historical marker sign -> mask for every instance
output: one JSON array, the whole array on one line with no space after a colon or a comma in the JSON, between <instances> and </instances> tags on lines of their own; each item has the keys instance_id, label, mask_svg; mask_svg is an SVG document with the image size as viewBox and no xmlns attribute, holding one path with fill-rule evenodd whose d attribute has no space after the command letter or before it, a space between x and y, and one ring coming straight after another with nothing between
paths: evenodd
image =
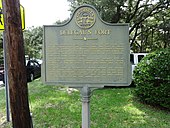
<instances>
[{"instance_id":1,"label":"historical marker sign","mask_svg":"<svg viewBox=\"0 0 170 128\"><path fill-rule=\"evenodd\" d=\"M44 26L44 33L43 56L42 75L43 81L47 84L58 84L67 85L70 87L83 87L84 85L88 85L88 87L99 87L108 85L111 86L125 86L130 84L131 75L130 71L130 60L129 55L130 51L129 42L128 24L110 24L105 22L101 20L96 10L92 7L88 5L83 5L76 9L70 21L63 25L56 25Z\"/></svg>"}]
</instances>

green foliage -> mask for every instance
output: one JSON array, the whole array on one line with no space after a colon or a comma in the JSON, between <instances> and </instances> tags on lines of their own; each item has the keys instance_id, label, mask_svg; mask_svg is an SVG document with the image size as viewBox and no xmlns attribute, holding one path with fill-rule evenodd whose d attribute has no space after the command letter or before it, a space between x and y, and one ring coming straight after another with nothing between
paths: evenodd
<instances>
[{"instance_id":1,"label":"green foliage","mask_svg":"<svg viewBox=\"0 0 170 128\"><path fill-rule=\"evenodd\" d=\"M72 10L79 5L88 4L93 5L98 11L100 15L103 20L112 23L129 23L129 29L130 39L131 49L135 52L148 52L155 51L155 49L164 48L169 48L170 46L170 42L169 44L170 38L169 34L170 32L170 1L168 0L145 0L147 1L139 0L68 0L71 4Z\"/></svg>"},{"instance_id":2,"label":"green foliage","mask_svg":"<svg viewBox=\"0 0 170 128\"><path fill-rule=\"evenodd\" d=\"M158 105L166 108L170 109L170 49L162 49L164 50L157 51L150 54L143 59L137 66L134 71L134 80L136 87L136 88L134 92L135 94L140 100L150 104Z\"/></svg>"},{"instance_id":3,"label":"green foliage","mask_svg":"<svg viewBox=\"0 0 170 128\"><path fill-rule=\"evenodd\" d=\"M93 95L91 96L90 107L90 119L91 123L90 127L93 128L169 128L170 124L170 114L167 114L167 111L163 111L152 108L137 101L133 101L133 96L131 92L134 88L115 88L111 89L100 89L93 91ZM81 109L82 105L81 101L80 92L75 90L70 91L66 88L55 86L48 86L43 84L38 80L33 81L28 84L29 94L29 100L30 108L32 115L34 126L34 128L80 128L82 122L81 117ZM4 123L4 125L1 125L5 120L5 93L4 89L0 89L0 128L12 128L7 126L8 123Z\"/></svg>"},{"instance_id":4,"label":"green foliage","mask_svg":"<svg viewBox=\"0 0 170 128\"><path fill-rule=\"evenodd\" d=\"M69 20L69 18L68 18L64 20L63 21L59 20L54 23L54 24L58 25L67 23Z\"/></svg>"},{"instance_id":5,"label":"green foliage","mask_svg":"<svg viewBox=\"0 0 170 128\"><path fill-rule=\"evenodd\" d=\"M25 50L25 54L29 56L29 58L41 58L42 49L43 35L43 31L42 27L37 27L35 28L33 27L29 29L24 31L24 36Z\"/></svg>"},{"instance_id":6,"label":"green foliage","mask_svg":"<svg viewBox=\"0 0 170 128\"><path fill-rule=\"evenodd\" d=\"M30 29L24 31L23 34L24 39L25 51L25 55L27 55L31 58L39 58L39 60L42 56L41 57L42 52L42 48L43 36L43 31L42 27L33 27L29 28ZM0 65L4 64L3 63L3 35L4 34L0 33Z\"/></svg>"}]
</instances>

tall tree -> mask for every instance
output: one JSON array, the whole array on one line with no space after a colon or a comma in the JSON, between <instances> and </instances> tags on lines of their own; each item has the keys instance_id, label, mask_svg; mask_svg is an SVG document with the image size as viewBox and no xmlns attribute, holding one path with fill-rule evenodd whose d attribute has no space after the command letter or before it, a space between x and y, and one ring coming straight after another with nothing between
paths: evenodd
<instances>
[{"instance_id":1,"label":"tall tree","mask_svg":"<svg viewBox=\"0 0 170 128\"><path fill-rule=\"evenodd\" d=\"M111 23L129 23L130 27L129 31L130 37L130 43L133 50L136 50L136 52L141 52L146 51L146 47L148 49L147 43L145 41L149 39L150 35L149 36L145 33L154 34L152 30L152 33L149 29L155 30L155 28L159 24L151 26L147 26L149 21L154 19L156 15L161 15L162 11L167 13L170 8L170 0L121 0L68 0L71 4L71 5L72 10L76 7L83 4L90 4L92 5L98 10L101 17L104 20ZM169 45L165 45L166 47Z\"/></svg>"},{"instance_id":2,"label":"tall tree","mask_svg":"<svg viewBox=\"0 0 170 128\"><path fill-rule=\"evenodd\" d=\"M8 77L9 82L10 102L11 112L12 116L12 120L13 128L31 128L31 120L29 107L28 96L27 80L26 75L25 61L24 54L24 49L23 36L21 24L20 5L19 0L3 0L3 10L5 26L5 38L7 53L7 57Z\"/></svg>"}]
</instances>

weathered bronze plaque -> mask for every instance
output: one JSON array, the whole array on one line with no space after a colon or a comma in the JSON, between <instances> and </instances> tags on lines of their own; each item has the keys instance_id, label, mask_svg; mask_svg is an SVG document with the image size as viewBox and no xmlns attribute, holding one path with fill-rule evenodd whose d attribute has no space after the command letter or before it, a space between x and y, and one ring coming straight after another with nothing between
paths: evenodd
<instances>
[{"instance_id":1,"label":"weathered bronze plaque","mask_svg":"<svg viewBox=\"0 0 170 128\"><path fill-rule=\"evenodd\" d=\"M110 24L105 22L101 20L96 9L88 5L84 5L77 8L73 14L71 20L65 24L61 25L56 25L44 26L44 33L43 56L42 75L43 81L47 84L58 84L66 85L70 87L81 87L87 85L90 87L99 87L108 85L111 86L124 86L129 85L131 79L130 66L130 61L129 56L130 50L129 41L128 24Z\"/></svg>"}]
</instances>

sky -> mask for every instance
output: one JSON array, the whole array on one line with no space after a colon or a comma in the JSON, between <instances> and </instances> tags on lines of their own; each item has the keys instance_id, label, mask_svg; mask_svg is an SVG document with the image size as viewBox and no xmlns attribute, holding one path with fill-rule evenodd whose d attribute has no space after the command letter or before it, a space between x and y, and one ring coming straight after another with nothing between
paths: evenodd
<instances>
[{"instance_id":1,"label":"sky","mask_svg":"<svg viewBox=\"0 0 170 128\"><path fill-rule=\"evenodd\" d=\"M70 11L68 11L69 9L69 2L68 4L67 0L20 0L20 4L24 7L25 11L25 24L26 28L28 28L34 26L34 27L46 25L51 25L55 23L55 22L59 20L62 21L70 17Z\"/></svg>"}]
</instances>

